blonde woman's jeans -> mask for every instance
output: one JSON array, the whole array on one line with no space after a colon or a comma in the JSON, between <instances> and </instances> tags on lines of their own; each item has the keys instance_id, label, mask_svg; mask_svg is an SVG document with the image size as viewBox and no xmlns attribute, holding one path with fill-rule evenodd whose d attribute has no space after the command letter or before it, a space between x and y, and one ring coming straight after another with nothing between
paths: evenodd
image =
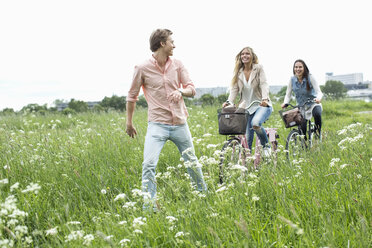
<instances>
[{"instance_id":1,"label":"blonde woman's jeans","mask_svg":"<svg viewBox=\"0 0 372 248\"><path fill-rule=\"evenodd\" d=\"M248 120L246 132L248 142L248 146L251 151L252 149L253 140L254 136L254 132L256 132L257 136L260 140L261 145L264 147L268 145L268 138L265 130L262 126L263 123L268 119L274 109L270 106L266 107L260 106L252 115L248 114ZM261 127L257 130L254 130L252 126L257 126Z\"/></svg>"}]
</instances>

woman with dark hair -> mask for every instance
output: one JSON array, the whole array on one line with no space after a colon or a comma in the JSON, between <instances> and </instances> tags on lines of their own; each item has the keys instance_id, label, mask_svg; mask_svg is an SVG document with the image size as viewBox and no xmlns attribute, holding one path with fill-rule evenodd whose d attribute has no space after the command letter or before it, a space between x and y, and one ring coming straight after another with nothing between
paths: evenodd
<instances>
[{"instance_id":1,"label":"woman with dark hair","mask_svg":"<svg viewBox=\"0 0 372 248\"><path fill-rule=\"evenodd\" d=\"M252 150L252 145L255 131L263 147L263 156L269 156L271 151L266 132L262 125L269 117L273 110L269 95L269 88L263 68L258 62L258 58L251 47L245 47L236 55L235 62L234 76L231 83L230 92L228 99L223 105L223 108L230 104L233 104L238 95L240 98L239 106L244 108L248 106L254 101L260 101L261 105L253 105L251 108L247 109L248 113L248 122L246 132L249 149Z\"/></svg>"},{"instance_id":2,"label":"woman with dark hair","mask_svg":"<svg viewBox=\"0 0 372 248\"><path fill-rule=\"evenodd\" d=\"M308 68L306 64L303 60L299 59L294 62L293 69L293 75L289 81L286 93L283 104L280 106L283 108L287 107L291 99L291 93L293 90L298 105L300 106L305 105L301 108L301 112L304 117L304 121L301 125L301 128L304 134L306 134L306 122L313 116L315 121L315 125L318 131L319 135L321 135L322 118L321 117L322 109L321 100L323 95L320 89L319 85L315 79L310 73ZM314 102L305 104L308 99L314 100Z\"/></svg>"}]
</instances>

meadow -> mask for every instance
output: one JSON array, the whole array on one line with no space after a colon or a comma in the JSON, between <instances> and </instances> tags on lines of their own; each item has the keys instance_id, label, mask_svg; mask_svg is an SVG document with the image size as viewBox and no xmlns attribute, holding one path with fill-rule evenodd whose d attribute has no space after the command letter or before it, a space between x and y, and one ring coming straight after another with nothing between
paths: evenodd
<instances>
[{"instance_id":1,"label":"meadow","mask_svg":"<svg viewBox=\"0 0 372 248\"><path fill-rule=\"evenodd\" d=\"M157 214L142 212L141 173L144 140L147 126L147 109L136 110L134 122L139 135L133 140L125 134L125 112L89 113L66 116L61 114L36 115L31 113L20 116L1 116L0 122L0 247L233 247L372 247L372 135L372 103L344 100L340 101L323 101L323 141L294 161L288 161L285 156L284 145L289 129L285 128L278 114L279 103L275 104L273 113L265 126L277 128L280 136L277 165L264 161L258 171L252 170L233 181L220 185L218 179L219 152L227 137L218 134L217 106L203 107L192 106L189 110L190 116L188 120L195 147L208 187L208 194L196 192L191 184L184 165L174 144L168 141L161 154L157 169L158 199L161 210Z\"/></svg>"}]
</instances>

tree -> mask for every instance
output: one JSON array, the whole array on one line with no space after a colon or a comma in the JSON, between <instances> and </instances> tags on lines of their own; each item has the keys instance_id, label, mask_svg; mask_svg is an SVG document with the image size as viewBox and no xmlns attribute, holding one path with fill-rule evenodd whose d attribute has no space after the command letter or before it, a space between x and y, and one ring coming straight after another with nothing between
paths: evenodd
<instances>
[{"instance_id":1,"label":"tree","mask_svg":"<svg viewBox=\"0 0 372 248\"><path fill-rule=\"evenodd\" d=\"M67 103L66 104L69 102L63 99L57 99L53 101L54 106L56 107L60 105L61 104Z\"/></svg>"},{"instance_id":2,"label":"tree","mask_svg":"<svg viewBox=\"0 0 372 248\"><path fill-rule=\"evenodd\" d=\"M5 108L0 112L5 115L10 115L15 114L15 112L13 108Z\"/></svg>"},{"instance_id":3,"label":"tree","mask_svg":"<svg viewBox=\"0 0 372 248\"><path fill-rule=\"evenodd\" d=\"M126 107L126 97L124 96L121 97L114 95L111 97L106 97L101 101L100 105L106 109L112 108L119 111L125 111Z\"/></svg>"},{"instance_id":4,"label":"tree","mask_svg":"<svg viewBox=\"0 0 372 248\"><path fill-rule=\"evenodd\" d=\"M345 88L344 84L340 81L329 80L329 82L328 80L323 88L322 86L322 90L325 95L331 98L336 99L342 98L346 96L347 89Z\"/></svg>"},{"instance_id":5,"label":"tree","mask_svg":"<svg viewBox=\"0 0 372 248\"><path fill-rule=\"evenodd\" d=\"M222 94L217 96L217 103L221 105L228 99L229 94L227 92L226 94Z\"/></svg>"},{"instance_id":6,"label":"tree","mask_svg":"<svg viewBox=\"0 0 372 248\"><path fill-rule=\"evenodd\" d=\"M95 112L100 113L98 112L103 112L105 110L104 107L103 107L99 104L95 105L94 104L92 111Z\"/></svg>"},{"instance_id":7,"label":"tree","mask_svg":"<svg viewBox=\"0 0 372 248\"><path fill-rule=\"evenodd\" d=\"M193 98L191 98L185 97L184 100L185 105L188 107L192 106L194 103L194 102Z\"/></svg>"},{"instance_id":8,"label":"tree","mask_svg":"<svg viewBox=\"0 0 372 248\"><path fill-rule=\"evenodd\" d=\"M215 98L210 94L206 94L202 95L200 99L202 103L202 106L211 105L213 105L215 101Z\"/></svg>"},{"instance_id":9,"label":"tree","mask_svg":"<svg viewBox=\"0 0 372 248\"><path fill-rule=\"evenodd\" d=\"M68 104L68 108L69 108L77 112L86 112L88 110L88 106L86 102L78 100L72 99L71 100Z\"/></svg>"},{"instance_id":10,"label":"tree","mask_svg":"<svg viewBox=\"0 0 372 248\"><path fill-rule=\"evenodd\" d=\"M287 87L288 86L286 86L282 87L279 91L280 92L277 92L276 96L279 97L284 97L286 93Z\"/></svg>"},{"instance_id":11,"label":"tree","mask_svg":"<svg viewBox=\"0 0 372 248\"><path fill-rule=\"evenodd\" d=\"M71 115L76 114L76 111L68 107L66 108L61 112L65 115Z\"/></svg>"},{"instance_id":12,"label":"tree","mask_svg":"<svg viewBox=\"0 0 372 248\"><path fill-rule=\"evenodd\" d=\"M47 112L47 106L46 104L42 105L34 104L27 104L29 105L25 106L21 109L21 112L32 112L36 113L37 112L44 111L44 114L46 110Z\"/></svg>"},{"instance_id":13,"label":"tree","mask_svg":"<svg viewBox=\"0 0 372 248\"><path fill-rule=\"evenodd\" d=\"M147 102L144 96L145 95L142 95L138 97L138 102L137 100L136 106L140 107L147 108L148 106Z\"/></svg>"}]
</instances>

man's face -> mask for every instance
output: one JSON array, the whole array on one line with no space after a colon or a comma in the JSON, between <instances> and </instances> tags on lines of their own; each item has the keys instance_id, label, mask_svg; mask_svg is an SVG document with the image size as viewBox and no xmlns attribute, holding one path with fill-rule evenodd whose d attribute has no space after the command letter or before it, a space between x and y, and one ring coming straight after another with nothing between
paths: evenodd
<instances>
[{"instance_id":1,"label":"man's face","mask_svg":"<svg viewBox=\"0 0 372 248\"><path fill-rule=\"evenodd\" d=\"M173 54L173 50L175 47L174 42L171 36L169 36L163 47L164 51L167 55L168 56L172 56Z\"/></svg>"}]
</instances>

